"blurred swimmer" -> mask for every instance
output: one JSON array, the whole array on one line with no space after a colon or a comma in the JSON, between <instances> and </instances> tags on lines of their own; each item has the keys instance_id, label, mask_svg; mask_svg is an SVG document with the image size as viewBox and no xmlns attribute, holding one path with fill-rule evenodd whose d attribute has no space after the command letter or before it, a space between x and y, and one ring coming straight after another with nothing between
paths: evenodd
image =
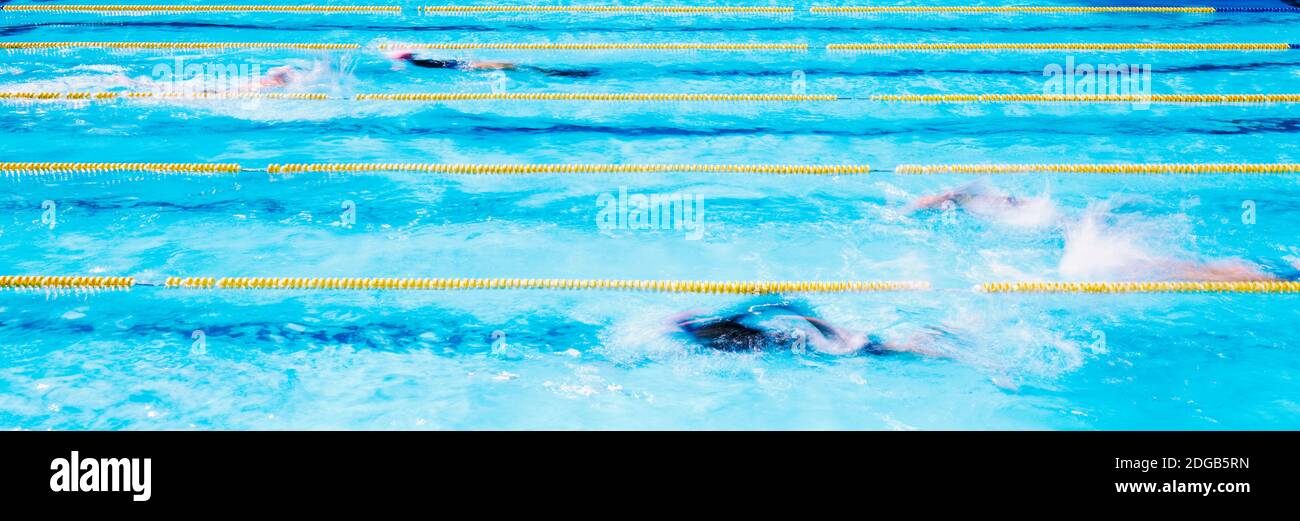
<instances>
[{"instance_id":1,"label":"blurred swimmer","mask_svg":"<svg viewBox=\"0 0 1300 521\"><path fill-rule=\"evenodd\" d=\"M329 79L337 79L337 74L327 62L319 61L309 64L291 63L270 68L265 74L254 77L248 72L237 74L216 73L212 74L196 73L180 78L164 74L162 80L149 77L128 78L124 75L109 78L107 83L112 86L146 90L214 94L248 92L255 92L269 90L301 90L318 85Z\"/></svg>"},{"instance_id":2,"label":"blurred swimmer","mask_svg":"<svg viewBox=\"0 0 1300 521\"><path fill-rule=\"evenodd\" d=\"M1025 227L1041 227L1056 223L1060 216L1049 194L1031 198L1020 198L989 186L981 180L937 194L919 197L907 206L908 211L962 209L976 216L1009 225Z\"/></svg>"},{"instance_id":3,"label":"blurred swimmer","mask_svg":"<svg viewBox=\"0 0 1300 521\"><path fill-rule=\"evenodd\" d=\"M256 88L282 88L294 83L302 72L297 68L292 66L281 66L270 69L267 74L260 78L256 83Z\"/></svg>"},{"instance_id":4,"label":"blurred swimmer","mask_svg":"<svg viewBox=\"0 0 1300 521\"><path fill-rule=\"evenodd\" d=\"M1102 212L1090 211L1076 223L1066 227L1064 252L1058 268L1061 275L1069 278L1089 280L1142 280L1147 279L1197 281L1255 281L1300 280L1300 262L1292 261L1280 269L1272 269L1262 264L1236 258L1230 258L1202 261L1180 259L1155 253L1144 242L1139 233L1130 228L1123 229L1106 225Z\"/></svg>"},{"instance_id":5,"label":"blurred swimmer","mask_svg":"<svg viewBox=\"0 0 1300 521\"><path fill-rule=\"evenodd\" d=\"M1213 281L1300 281L1300 262L1292 262L1282 269L1271 269L1257 263L1241 259L1224 259L1205 263L1185 262L1172 262L1166 268L1176 275L1170 278L1180 280Z\"/></svg>"},{"instance_id":6,"label":"blurred swimmer","mask_svg":"<svg viewBox=\"0 0 1300 521\"><path fill-rule=\"evenodd\" d=\"M296 89L305 86L317 84L335 73L328 63L321 61L314 62L310 68L295 64L289 64L270 68L266 74L254 81L245 86L252 90L277 89Z\"/></svg>"},{"instance_id":7,"label":"blurred swimmer","mask_svg":"<svg viewBox=\"0 0 1300 521\"><path fill-rule=\"evenodd\" d=\"M770 350L790 350L805 347L820 353L835 355L911 353L942 358L948 356L933 347L933 335L921 335L902 343L884 341L877 336L843 329L813 316L807 306L773 297L764 297L747 302L735 310L717 315L708 315L695 312L683 313L672 318L672 330L699 345L720 351L743 352ZM936 329L934 334L944 334Z\"/></svg>"},{"instance_id":8,"label":"blurred swimmer","mask_svg":"<svg viewBox=\"0 0 1300 521\"><path fill-rule=\"evenodd\" d=\"M536 72L550 76L565 77L590 77L598 73L595 69L551 69L517 64L509 62L489 61L470 61L451 59L436 59L417 57L413 51L405 50L398 50L387 54L388 58L403 63L422 68L462 70L471 71L485 71L494 70L509 71L524 70Z\"/></svg>"},{"instance_id":9,"label":"blurred swimmer","mask_svg":"<svg viewBox=\"0 0 1300 521\"><path fill-rule=\"evenodd\" d=\"M124 68L114 66L92 65L77 66L74 70L100 73L61 76L56 80L44 80L8 86L7 89L20 90L73 92L121 89L145 92L179 94L227 94L279 90L305 91L330 82L339 83L343 76L326 61L294 61L270 68L263 75L259 66L223 68L185 67L181 70L168 64L161 64L155 67L151 75L129 76Z\"/></svg>"}]
</instances>

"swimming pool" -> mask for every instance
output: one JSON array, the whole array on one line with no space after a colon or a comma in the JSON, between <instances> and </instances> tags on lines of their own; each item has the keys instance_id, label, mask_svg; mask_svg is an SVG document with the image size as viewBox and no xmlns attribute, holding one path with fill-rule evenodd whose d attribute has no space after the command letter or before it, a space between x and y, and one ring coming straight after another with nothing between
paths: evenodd
<instances>
[{"instance_id":1,"label":"swimming pool","mask_svg":"<svg viewBox=\"0 0 1300 521\"><path fill-rule=\"evenodd\" d=\"M231 42L339 44L358 48L10 48L0 63L0 92L121 93L119 99L0 100L0 162L234 163L238 171L209 173L6 167L0 215L0 275L135 276L137 287L0 291L0 427L24 429L1294 429L1300 426L1298 300L1294 294L1236 293L1021 294L978 291L979 284L1002 281L1155 280L1160 275L1121 266L1245 259L1277 272L1299 258L1300 192L1294 173L1105 175L1054 173L912 175L893 171L906 164L1300 163L1300 121L1295 103L996 102L918 103L872 99L893 94L1045 94L1057 71L1132 65L1135 94L1296 94L1300 50L829 50L828 44L993 43L1285 43L1297 41L1300 12L813 13L809 8L866 2L734 3L792 12L424 12L425 1L377 2L315 1L320 6L398 5L395 12L0 12L0 42ZM721 311L752 297L727 294L527 289L399 291L318 289L220 290L163 287L168 277L420 277L752 281L923 281L929 290L790 294L829 322L895 339L930 331L949 358L712 352L665 333L668 318L687 310ZM684 171L467 175L401 169L283 174L266 167L298 163L813 165L871 165L870 174L794 175ZM910 212L909 201L973 182L983 191L1036 202L1017 211L977 206ZM507 99L525 93L742 94L793 96L778 101L628 101ZM673 198L694 213L634 230L622 200L651 195ZM394 49L411 49L425 59L513 63L514 70L429 69L389 58ZM488 93L507 100L357 100L357 94ZM472 48L481 44L644 45L639 48ZM1174 5L1178 2L1042 2L1043 6ZM769 46L744 49L663 49L642 44ZM290 65L288 85L262 85L262 78ZM262 93L322 95L320 99L266 99ZM1188 4L1287 8L1280 2ZM252 82L254 96L216 96ZM3 7L65 5L48 2L0 2ZM470 48L418 49L415 44L449 44Z\"/></svg>"}]
</instances>

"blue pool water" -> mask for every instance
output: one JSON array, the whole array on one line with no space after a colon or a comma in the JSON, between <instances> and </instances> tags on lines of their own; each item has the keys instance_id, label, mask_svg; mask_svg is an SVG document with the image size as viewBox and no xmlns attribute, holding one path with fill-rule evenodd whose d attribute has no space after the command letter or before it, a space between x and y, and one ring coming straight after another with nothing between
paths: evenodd
<instances>
[{"instance_id":1,"label":"blue pool water","mask_svg":"<svg viewBox=\"0 0 1300 521\"><path fill-rule=\"evenodd\" d=\"M333 291L7 291L0 293L0 427L23 429L737 429L1294 429L1300 427L1300 308L1294 295L990 295L971 290L978 283L1008 280L1098 280L1159 277L1121 268L1153 259L1206 263L1240 258L1277 272L1300 259L1300 189L1294 176L1099 176L1024 174L988 177L981 186L1044 202L1019 215L971 210L908 213L908 201L975 181L973 176L906 176L887 171L908 163L1300 163L1300 118L1295 105L1181 105L907 104L870 101L637 103L492 101L408 103L346 100L356 93L487 92L835 94L850 99L879 94L1043 93L1047 66L1071 64L1149 64L1151 94L1297 93L1300 51L1224 52L849 53L825 51L829 43L996 42L1294 42L1300 39L1300 13L972 15L810 15L807 2L745 3L796 7L790 15L417 14L414 7L435 2L386 0L356 3L404 6L404 14L187 13L157 14L0 13L0 41L355 42L361 50L18 50L0 56L0 91L99 92L168 88L164 74L192 65L241 68L263 74L285 64L296 67L294 83L275 91L326 93L330 101L228 100L8 101L0 105L0 161L297 163L694 163L869 164L880 170L865 176L774 176L696 173L470 176L413 173L164 175L145 173L13 175L0 181L0 270L1 274L134 276L148 282L171 276L444 277L748 280L924 280L934 291L793 296L831 323L897 340L940 326L938 345L950 358L710 353L664 333L668 318L686 310L722 311L744 297L578 291L345 292ZM394 68L381 43L808 43L809 51L419 51L426 57L502 61L587 75ZM598 227L599 200L622 190L635 194L686 194L703 200L702 234ZM1169 5L1177 2L1042 2L1038 5ZM1282 2L1213 2L1187 5L1279 6ZM211 83L206 72L184 85Z\"/></svg>"}]
</instances>

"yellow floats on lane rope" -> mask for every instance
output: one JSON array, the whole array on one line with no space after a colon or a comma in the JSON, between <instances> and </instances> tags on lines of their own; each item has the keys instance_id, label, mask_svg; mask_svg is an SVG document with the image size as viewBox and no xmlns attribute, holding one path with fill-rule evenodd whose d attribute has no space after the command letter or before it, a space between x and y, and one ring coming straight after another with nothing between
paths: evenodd
<instances>
[{"instance_id":1,"label":"yellow floats on lane rope","mask_svg":"<svg viewBox=\"0 0 1300 521\"><path fill-rule=\"evenodd\" d=\"M873 52L896 51L958 52L985 51L1057 51L1061 50L1096 51L1150 50L1157 51L1283 51L1297 49L1297 45L1288 43L849 43L825 45L828 51L854 51ZM377 45L380 50L410 49L453 50L544 50L567 51L614 51L637 50L672 51L808 51L808 43L514 43L386 43ZM291 49L314 50L358 50L362 45L353 43L236 42L135 42L119 41L109 42L64 41L60 42L0 42L0 49L20 50L74 48L183 50L206 49Z\"/></svg>"},{"instance_id":2,"label":"yellow floats on lane rope","mask_svg":"<svg viewBox=\"0 0 1300 521\"><path fill-rule=\"evenodd\" d=\"M928 95L873 95L868 98L873 101L913 103L1141 103L1208 104L1269 103L1293 103L1300 102L1300 94L1178 94L1126 95L1054 95L1032 94L930 94Z\"/></svg>"},{"instance_id":3,"label":"yellow floats on lane rope","mask_svg":"<svg viewBox=\"0 0 1300 521\"><path fill-rule=\"evenodd\" d=\"M869 165L782 165L760 164L439 164L417 163L328 163L324 164L270 164L266 170L270 174L318 173L397 172L411 172L449 174L578 174L601 173L731 173L831 175L852 174L866 174L870 172Z\"/></svg>"},{"instance_id":4,"label":"yellow floats on lane rope","mask_svg":"<svg viewBox=\"0 0 1300 521\"><path fill-rule=\"evenodd\" d=\"M272 42L120 42L0 42L0 49L51 49L74 48L111 49L146 49L169 50L226 49L291 49L314 50L351 50L360 49L360 44L332 43L294 43Z\"/></svg>"},{"instance_id":5,"label":"yellow floats on lane rope","mask_svg":"<svg viewBox=\"0 0 1300 521\"><path fill-rule=\"evenodd\" d=\"M131 99L245 99L294 100L419 101L429 102L450 101L584 101L619 102L700 102L715 101L738 102L786 102L835 101L842 99L835 95L753 94L685 94L663 93L440 93L358 94L349 98L332 97L322 93L208 92L46 92L24 91L20 92L0 92L0 100L55 101L59 100L84 101Z\"/></svg>"},{"instance_id":6,"label":"yellow floats on lane rope","mask_svg":"<svg viewBox=\"0 0 1300 521\"><path fill-rule=\"evenodd\" d=\"M135 285L135 277L76 276L0 276L0 289L53 288L96 289L129 288Z\"/></svg>"},{"instance_id":7,"label":"yellow floats on lane rope","mask_svg":"<svg viewBox=\"0 0 1300 521\"><path fill-rule=\"evenodd\" d=\"M990 293L1206 293L1300 293L1300 282L1282 281L1159 281L1157 282L1009 282L987 283L979 286L979 290Z\"/></svg>"},{"instance_id":8,"label":"yellow floats on lane rope","mask_svg":"<svg viewBox=\"0 0 1300 521\"><path fill-rule=\"evenodd\" d=\"M255 99L278 100L308 100L317 101L333 99L328 95L317 93L275 93L253 92L148 92L144 91L104 92L42 92L25 91L21 92L0 92L0 100L18 100L41 101L45 100L94 101L125 99L155 99L216 100L251 100Z\"/></svg>"},{"instance_id":9,"label":"yellow floats on lane rope","mask_svg":"<svg viewBox=\"0 0 1300 521\"><path fill-rule=\"evenodd\" d=\"M142 91L120 92L52 92L22 91L18 92L0 92L0 100L65 100L162 99L242 99L325 100L453 102L458 101L520 101L695 102L719 101L730 102L792 102L862 100L886 102L933 104L954 103L1159 103L1182 104L1251 104L1300 102L1300 94L1164 94L1142 95L1055 95L1033 94L891 94L873 95L863 98L841 97L836 95L780 94L699 94L677 93L565 93L543 92L519 93L362 93L349 97L335 97L321 93L210 92L152 92Z\"/></svg>"},{"instance_id":10,"label":"yellow floats on lane rope","mask_svg":"<svg viewBox=\"0 0 1300 521\"><path fill-rule=\"evenodd\" d=\"M207 13L211 12L234 13L246 12L281 13L402 13L402 8L398 6L363 5L353 6L295 5L202 5L110 4L70 4L68 5L10 5L0 6L0 12L45 12L68 13Z\"/></svg>"},{"instance_id":11,"label":"yellow floats on lane rope","mask_svg":"<svg viewBox=\"0 0 1300 521\"><path fill-rule=\"evenodd\" d=\"M1175 94L1133 95L1054 95L1032 94L885 94L858 98L833 95L767 94L613 93L564 93L542 92L520 93L363 93L348 97L337 97L322 93L210 92L52 92L22 91L18 92L0 92L0 100L63 100L82 101L128 99L225 99L397 101L404 102L513 101L584 101L617 102L816 102L851 100L928 104L964 103L1135 103L1200 104L1255 104L1300 103L1300 94Z\"/></svg>"},{"instance_id":12,"label":"yellow floats on lane rope","mask_svg":"<svg viewBox=\"0 0 1300 521\"><path fill-rule=\"evenodd\" d=\"M1285 43L848 43L846 44L828 44L825 48L829 51L911 51L944 52L1005 51L1054 51L1065 50L1088 51L1117 51L1140 50L1163 51L1285 51L1294 49L1293 44Z\"/></svg>"},{"instance_id":13,"label":"yellow floats on lane rope","mask_svg":"<svg viewBox=\"0 0 1300 521\"><path fill-rule=\"evenodd\" d=\"M754 94L679 94L657 93L403 93L401 94L356 94L355 100L402 101L470 101L493 100L530 101L602 101L625 102L654 101L729 101L752 102L783 101L835 101L840 98L835 95Z\"/></svg>"},{"instance_id":14,"label":"yellow floats on lane rope","mask_svg":"<svg viewBox=\"0 0 1300 521\"><path fill-rule=\"evenodd\" d=\"M1274 13L1300 11L1292 7L1216 7L1138 6L1078 7L1070 6L812 6L809 11L814 14L842 15L847 14L1087 14L1110 13ZM186 13L370 13L402 14L402 6L384 5L204 5L136 4L72 4L68 5L0 5L0 12L59 13L133 13L137 14ZM796 8L775 6L723 6L701 7L680 5L672 6L627 6L593 5L554 6L540 5L442 5L418 7L416 12L427 15L514 13L573 13L666 15L679 14L793 14Z\"/></svg>"},{"instance_id":15,"label":"yellow floats on lane rope","mask_svg":"<svg viewBox=\"0 0 1300 521\"><path fill-rule=\"evenodd\" d=\"M873 172L868 164L815 165L803 164L659 164L639 163L617 164L551 163L491 164L470 163L460 164L436 163L300 163L270 164L264 167L250 167L232 163L97 162L0 162L0 175L130 172L222 174L253 172L287 175L317 173L413 172L434 174L475 175L669 173L811 175L859 175ZM1129 163L1107 164L993 164L901 164L892 169L893 173L918 175L939 174L1008 174L1031 173L1121 174L1279 174L1300 173L1300 163Z\"/></svg>"},{"instance_id":16,"label":"yellow floats on lane rope","mask_svg":"<svg viewBox=\"0 0 1300 521\"><path fill-rule=\"evenodd\" d=\"M849 281L829 282L807 281L719 281L651 280L565 279L482 278L379 278L247 277L218 278L210 277L169 277L164 285L170 288L221 289L346 290L463 290L486 289L595 290L615 290L680 293L739 294L762 294L788 292L813 293L876 292L921 290L930 289L927 282L903 281Z\"/></svg>"},{"instance_id":17,"label":"yellow floats on lane rope","mask_svg":"<svg viewBox=\"0 0 1300 521\"><path fill-rule=\"evenodd\" d=\"M594 13L617 14L790 14L794 12L794 7L723 6L707 7L679 6L610 6L594 5L562 6L514 5L475 6L469 5L450 5L448 6L424 6L417 8L420 13L429 15L438 14L508 13Z\"/></svg>"},{"instance_id":18,"label":"yellow floats on lane rope","mask_svg":"<svg viewBox=\"0 0 1300 521\"><path fill-rule=\"evenodd\" d=\"M907 164L896 166L893 172L901 174L1001 174L1024 173L1070 173L1093 174L1267 174L1300 173L1300 163L1204 163L1200 164L935 164L929 165Z\"/></svg>"},{"instance_id":19,"label":"yellow floats on lane rope","mask_svg":"<svg viewBox=\"0 0 1300 521\"><path fill-rule=\"evenodd\" d=\"M449 290L600 290L711 294L832 293L851 293L925 291L932 289L926 281L709 281L687 280L482 278L268 277L167 277L162 287L169 289L212 290L406 290L444 291ZM1122 282L997 282L981 284L976 289L981 292L997 294L1018 293L1083 293L1106 294L1149 293L1300 293L1300 282L1262 280L1258 281L1144 281ZM134 277L78 276L0 276L0 289L128 289L140 285Z\"/></svg>"},{"instance_id":20,"label":"yellow floats on lane rope","mask_svg":"<svg viewBox=\"0 0 1300 521\"><path fill-rule=\"evenodd\" d=\"M636 50L677 51L699 50L716 51L806 51L809 47L807 43L788 44L718 43L411 43L407 44L381 44L377 47L382 50L423 49L450 50L548 50L571 51L613 51Z\"/></svg>"},{"instance_id":21,"label":"yellow floats on lane rope","mask_svg":"<svg viewBox=\"0 0 1300 521\"><path fill-rule=\"evenodd\" d=\"M272 174L398 172L410 172L440 174L477 174L486 175L632 173L736 173L790 175L847 175L868 174L871 170L867 164L846 165L764 164L449 164L427 163L317 163L271 164L263 168L253 168L231 163L53 162L0 162L0 175L124 172L231 174L243 172L264 172Z\"/></svg>"},{"instance_id":22,"label":"yellow floats on lane rope","mask_svg":"<svg viewBox=\"0 0 1300 521\"><path fill-rule=\"evenodd\" d=\"M216 174L238 173L245 169L239 165L231 163L149 163L75 162L0 162L0 173L5 175L26 174L100 173L109 172L191 173Z\"/></svg>"},{"instance_id":23,"label":"yellow floats on lane rope","mask_svg":"<svg viewBox=\"0 0 1300 521\"><path fill-rule=\"evenodd\" d=\"M1216 9L1211 7L1143 6L1079 7L1061 6L875 6L845 6L841 7L815 6L810 9L810 13L825 14L848 14L855 13L878 14L918 13L949 14L990 14L1029 13L1046 14L1051 13L1074 14L1105 13L1215 13Z\"/></svg>"}]
</instances>

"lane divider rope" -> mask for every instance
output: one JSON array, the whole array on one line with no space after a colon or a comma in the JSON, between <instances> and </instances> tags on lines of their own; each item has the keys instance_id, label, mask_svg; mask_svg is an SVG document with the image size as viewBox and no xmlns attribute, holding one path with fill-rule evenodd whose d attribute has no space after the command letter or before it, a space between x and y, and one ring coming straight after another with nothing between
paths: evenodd
<instances>
[{"instance_id":1,"label":"lane divider rope","mask_svg":"<svg viewBox=\"0 0 1300 521\"><path fill-rule=\"evenodd\" d=\"M126 162L0 162L0 176L128 172L144 172L168 174L231 174L253 172L282 175L384 172L406 172L461 175L581 174L610 173L741 173L758 174L857 175L876 171L866 164L817 165L799 164L647 164L525 163L521 164L389 163L275 163L262 167L250 167L232 163ZM1023 164L993 163L989 164L903 164L882 171L908 175L961 174L1072 173L1083 174L1277 174L1300 173L1300 163L1127 163L1105 164Z\"/></svg>"},{"instance_id":2,"label":"lane divider rope","mask_svg":"<svg viewBox=\"0 0 1300 521\"><path fill-rule=\"evenodd\" d=\"M1300 163L1204 163L1200 164L932 164L928 165L906 164L896 166L893 171L900 174L1003 174L1041 172L1056 173L1107 174L1265 174L1300 173Z\"/></svg>"},{"instance_id":3,"label":"lane divider rope","mask_svg":"<svg viewBox=\"0 0 1300 521\"><path fill-rule=\"evenodd\" d=\"M87 174L121 172L142 172L166 174L230 174L252 172L285 175L326 173L407 172L460 175L586 174L607 173L613 174L630 173L735 173L789 175L851 175L868 174L871 170L867 164L843 165L761 164L447 164L425 163L317 163L271 164L263 168L246 167L231 163L119 163L97 162L0 162L0 175L8 177L27 175L60 174Z\"/></svg>"},{"instance_id":4,"label":"lane divider rope","mask_svg":"<svg viewBox=\"0 0 1300 521\"><path fill-rule=\"evenodd\" d=\"M8 177L56 174L87 174L133 172L142 172L160 174L217 174L264 173L280 175L385 172L406 172L459 175L589 174L668 173L806 175L864 175L872 172L868 164L835 165L777 164L547 164L451 164L429 163L306 163L272 164L262 168L248 167L232 163L48 162L0 162L0 176Z\"/></svg>"},{"instance_id":5,"label":"lane divider rope","mask_svg":"<svg viewBox=\"0 0 1300 521\"><path fill-rule=\"evenodd\" d=\"M411 43L407 44L382 44L378 46L381 50L404 49L471 50L546 50L579 51L595 50L602 51L642 50L658 50L665 51L688 50L731 51L806 51L809 47L807 43L791 44L714 43Z\"/></svg>"},{"instance_id":6,"label":"lane divider rope","mask_svg":"<svg viewBox=\"0 0 1300 521\"><path fill-rule=\"evenodd\" d=\"M817 14L903 14L907 13L954 14L999 14L1018 13L1041 14L1086 14L1109 13L1205 13L1228 12L1281 12L1296 11L1296 8L1273 8L1267 11L1245 11L1239 8L1191 7L1169 6L1103 6L1093 7L1071 6L837 6L812 6L809 12Z\"/></svg>"},{"instance_id":7,"label":"lane divider rope","mask_svg":"<svg viewBox=\"0 0 1300 521\"><path fill-rule=\"evenodd\" d=\"M335 99L326 94L316 93L273 93L251 92L158 92L140 91L118 92L40 92L24 91L22 92L0 92L0 100L27 100L31 101L52 100L87 101L97 101L123 99L190 99L194 100L211 99L239 99L248 100L257 99L280 100L307 100L318 101Z\"/></svg>"},{"instance_id":8,"label":"lane divider rope","mask_svg":"<svg viewBox=\"0 0 1300 521\"><path fill-rule=\"evenodd\" d=\"M817 175L864 174L871 172L869 165L782 165L760 164L439 164L417 163L341 163L301 164L271 164L266 169L267 173L278 174L312 173L377 172L412 172L454 174L550 174L554 173L571 174L600 173L664 173L669 172L694 173L810 174Z\"/></svg>"},{"instance_id":9,"label":"lane divider rope","mask_svg":"<svg viewBox=\"0 0 1300 521\"><path fill-rule=\"evenodd\" d=\"M279 13L401 13L403 9L399 6L366 5L356 6L290 5L156 5L72 4L70 5L8 5L0 6L0 12L46 12L69 13L111 13L115 12L138 13L206 13L215 12L236 13L240 12Z\"/></svg>"},{"instance_id":10,"label":"lane divider rope","mask_svg":"<svg viewBox=\"0 0 1300 521\"><path fill-rule=\"evenodd\" d=\"M829 282L807 281L722 281L654 280L564 279L483 278L365 278L251 277L229 277L225 278L203 277L169 277L164 286L172 288L215 289L297 289L320 290L449 290L494 289L599 290L622 290L679 293L754 294L789 292L814 293L874 292L924 290L930 288L927 282L901 281L847 281Z\"/></svg>"},{"instance_id":11,"label":"lane divider rope","mask_svg":"<svg viewBox=\"0 0 1300 521\"><path fill-rule=\"evenodd\" d=\"M170 163L110 162L0 162L0 173L9 176L23 174L55 174L78 173L130 172L224 174L246 171L241 165L230 163Z\"/></svg>"},{"instance_id":12,"label":"lane divider rope","mask_svg":"<svg viewBox=\"0 0 1300 521\"><path fill-rule=\"evenodd\" d=\"M825 45L828 51L884 52L893 51L955 52L986 51L1029 51L1086 50L1107 51L1138 50L1171 51L1269 51L1300 50L1300 44L1288 43L847 43ZM753 43L384 43L377 46L380 50L409 49L457 50L529 50L596 51L651 50L664 51L808 51L808 43L759 44ZM315 50L357 50L363 46L353 43L237 42L191 42L64 41L60 42L0 42L0 49L17 50L74 48L182 50L205 49L292 49Z\"/></svg>"},{"instance_id":13,"label":"lane divider rope","mask_svg":"<svg viewBox=\"0 0 1300 521\"><path fill-rule=\"evenodd\" d=\"M336 43L293 43L271 42L130 42L118 41L116 42L0 42L0 49L50 49L73 48L114 49L153 49L168 50L177 49L181 50L204 49L295 49L318 50L361 49L359 44Z\"/></svg>"},{"instance_id":14,"label":"lane divider rope","mask_svg":"<svg viewBox=\"0 0 1300 521\"><path fill-rule=\"evenodd\" d=\"M1148 13L1297 13L1300 8L1292 7L1187 7L1165 6L1119 6L1097 7L1043 6L812 6L809 11L814 14L1010 14L1018 13L1047 14ZM373 13L402 14L402 6L374 5L340 6L334 5L178 5L156 4L73 4L69 5L0 5L0 12L24 13L136 13L140 14L177 13ZM419 6L417 12L424 15L488 13L596 13L621 14L793 14L795 7L734 6L730 7L656 6L606 6L602 5L568 6L504 5L486 6L453 5L449 6Z\"/></svg>"},{"instance_id":15,"label":"lane divider rope","mask_svg":"<svg viewBox=\"0 0 1300 521\"><path fill-rule=\"evenodd\" d=\"M417 101L435 102L444 101L583 101L636 102L659 101L682 102L722 101L741 102L794 102L860 100L888 102L931 104L952 103L1157 103L1180 104L1227 104L1300 103L1300 94L1164 94L1142 95L1053 95L1031 94L931 94L921 95L901 94L860 97L843 97L835 95L757 94L611 93L362 93L347 98L320 93L208 92L154 92L142 91L120 92L49 92L23 91L18 92L0 92L0 100L61 100L84 101L126 99L265 99L298 100Z\"/></svg>"},{"instance_id":16,"label":"lane divider rope","mask_svg":"<svg viewBox=\"0 0 1300 521\"><path fill-rule=\"evenodd\" d=\"M794 7L761 7L757 6L707 7L677 6L600 6L596 5L574 6L501 5L486 6L451 5L447 6L420 6L417 11L425 15L435 14L498 13L601 13L624 14L790 14L795 12Z\"/></svg>"},{"instance_id":17,"label":"lane divider rope","mask_svg":"<svg viewBox=\"0 0 1300 521\"><path fill-rule=\"evenodd\" d=\"M485 290L499 289L558 290L612 290L678 293L732 294L809 293L847 293L925 291L933 289L927 281L711 281L689 280L585 279L469 278L285 277L167 277L163 284L140 283L133 277L93 276L20 276L0 276L0 289L128 289L139 286L200 290ZM1300 293L1300 281L1143 281L1121 282L997 282L981 284L974 289L987 293L1082 293L1105 294L1146 293Z\"/></svg>"},{"instance_id":18,"label":"lane divider rope","mask_svg":"<svg viewBox=\"0 0 1300 521\"><path fill-rule=\"evenodd\" d=\"M700 101L835 101L841 99L835 95L754 94L681 94L659 93L403 93L399 94L356 94L355 100L406 101L467 101L490 100L534 101Z\"/></svg>"},{"instance_id":19,"label":"lane divider rope","mask_svg":"<svg viewBox=\"0 0 1300 521\"><path fill-rule=\"evenodd\" d=\"M874 95L867 98L873 101L914 103L1140 103L1144 102L1161 103L1192 104L1272 103L1291 103L1300 102L1300 94L1163 94L1141 95L1054 95L1032 94L931 94L929 95Z\"/></svg>"},{"instance_id":20,"label":"lane divider rope","mask_svg":"<svg viewBox=\"0 0 1300 521\"><path fill-rule=\"evenodd\" d=\"M1009 282L987 283L979 286L979 290L990 293L1206 293L1300 293L1300 282L1279 281L1158 281L1156 282Z\"/></svg>"},{"instance_id":21,"label":"lane divider rope","mask_svg":"<svg viewBox=\"0 0 1300 521\"><path fill-rule=\"evenodd\" d=\"M0 289L55 288L76 288L89 289L96 288L100 289L119 288L125 289L135 286L135 277L83 276L0 276Z\"/></svg>"},{"instance_id":22,"label":"lane divider rope","mask_svg":"<svg viewBox=\"0 0 1300 521\"><path fill-rule=\"evenodd\" d=\"M416 101L589 101L634 102L659 101L684 102L719 101L752 102L835 101L844 99L834 95L752 94L686 94L664 93L451 93L357 94L351 97L341 97L320 93L210 92L157 92L141 91L119 92L50 92L22 91L18 92L0 92L0 100L60 100L85 101L131 99L270 99L297 100Z\"/></svg>"},{"instance_id":23,"label":"lane divider rope","mask_svg":"<svg viewBox=\"0 0 1300 521\"><path fill-rule=\"evenodd\" d=\"M847 43L845 44L828 44L825 48L829 51L914 51L937 52L1004 51L1052 51L1065 50L1088 51L1115 51L1138 50L1167 51L1280 51L1300 49L1300 44L1282 43Z\"/></svg>"}]
</instances>

